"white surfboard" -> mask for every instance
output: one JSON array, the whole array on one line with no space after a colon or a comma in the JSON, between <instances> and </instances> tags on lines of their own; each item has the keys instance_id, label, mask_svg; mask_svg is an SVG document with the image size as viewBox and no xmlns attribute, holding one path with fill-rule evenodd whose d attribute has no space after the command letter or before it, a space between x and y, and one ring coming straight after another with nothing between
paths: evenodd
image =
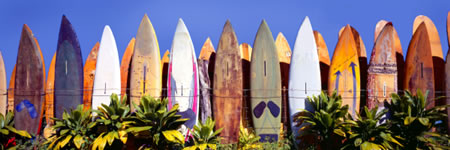
<instances>
[{"instance_id":1,"label":"white surfboard","mask_svg":"<svg viewBox=\"0 0 450 150\"><path fill-rule=\"evenodd\" d=\"M97 57L96 70L94 81L93 89L92 108L95 109L103 104L109 105L110 101L110 96L114 93L120 95L121 82L120 73L120 64L119 59L118 52L114 36L108 24L104 29Z\"/></svg>"},{"instance_id":2,"label":"white surfboard","mask_svg":"<svg viewBox=\"0 0 450 150\"><path fill-rule=\"evenodd\" d=\"M188 31L182 19L179 20L174 37L170 54L170 59L168 73L168 84L167 82L169 103L168 106L170 110L174 104L179 104L179 114L183 116L183 118L189 118L189 120L183 125L182 130L185 135L191 135L187 129L188 128L192 129L197 122L198 118L199 106L198 95L199 97L199 88L198 73L196 57L192 41Z\"/></svg>"},{"instance_id":3,"label":"white surfboard","mask_svg":"<svg viewBox=\"0 0 450 150\"><path fill-rule=\"evenodd\" d=\"M291 126L295 136L299 135L298 134L299 127L295 127L297 123L293 123L293 116L301 111L299 109L305 109L311 111L311 106L308 106L305 99L309 96L311 97L314 95L319 95L321 90L321 79L319 61L315 40L312 27L310 21L308 17L306 17L303 22L298 32L293 51L291 59L290 69L289 90L289 109Z\"/></svg>"}]
</instances>

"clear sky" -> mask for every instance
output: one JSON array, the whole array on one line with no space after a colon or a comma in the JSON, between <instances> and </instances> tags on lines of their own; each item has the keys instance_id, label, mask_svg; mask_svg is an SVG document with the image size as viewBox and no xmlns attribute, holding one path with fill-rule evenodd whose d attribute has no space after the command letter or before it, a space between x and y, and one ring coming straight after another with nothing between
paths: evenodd
<instances>
[{"instance_id":1,"label":"clear sky","mask_svg":"<svg viewBox=\"0 0 450 150\"><path fill-rule=\"evenodd\" d=\"M447 13L450 9L450 0L378 0L374 1L360 0L229 0L134 0L130 1L108 0L49 0L39 1L33 0L29 1L21 0L2 0L0 4L0 49L4 57L8 80L15 64L21 31L23 24L28 24L38 40L42 50L47 69L56 49L61 18L64 13L73 25L78 36L84 61L94 44L101 39L102 32L105 25L110 25L115 36L120 57L121 58L130 39L135 36L140 22L145 13L147 13L156 31L161 53L170 48L178 18L182 18L189 29L197 55L207 37L210 37L216 48L226 19L230 20L234 28L240 43L245 42L252 45L258 28L262 19L266 20L274 36L281 32L285 35L291 47L293 47L298 30L305 16L309 16L314 30L318 30L324 37L331 57L337 42L339 29L346 24L350 24L358 30L366 46L369 58L373 45L374 28L377 22L382 19L392 21L399 34L405 56L412 33L412 27L414 19L417 15L426 15L434 21L439 33L445 57L448 49L446 31L446 23Z\"/></svg>"}]
</instances>

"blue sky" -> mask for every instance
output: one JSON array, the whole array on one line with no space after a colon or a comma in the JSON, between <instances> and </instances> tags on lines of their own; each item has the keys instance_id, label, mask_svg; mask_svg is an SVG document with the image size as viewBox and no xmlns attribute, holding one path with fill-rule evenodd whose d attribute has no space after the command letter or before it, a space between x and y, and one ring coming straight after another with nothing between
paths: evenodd
<instances>
[{"instance_id":1,"label":"blue sky","mask_svg":"<svg viewBox=\"0 0 450 150\"><path fill-rule=\"evenodd\" d=\"M155 28L159 42L161 53L170 48L178 18L182 17L189 30L198 56L202 43L210 36L216 48L226 19L230 20L234 28L240 43L245 42L252 45L261 20L265 18L275 38L279 31L284 33L292 48L294 43L298 30L305 16L309 16L314 30L318 30L323 35L329 49L330 56L332 55L337 42L339 29L346 24L350 24L358 30L367 48L367 53L369 57L373 46L374 29L377 22L382 19L392 21L399 34L405 56L412 33L412 27L414 19L417 15L426 15L434 21L439 33L445 57L448 49L446 31L446 23L447 13L450 9L450 0L379 0L375 1L353 0L334 1L310 0L210 0L139 0L128 1L110 0L96 0L92 1L82 0L71 1L61 0L29 1L19 0L5 0L0 2L0 49L4 56L7 73L8 81L16 60L22 24L28 24L39 41L44 57L47 69L56 50L60 23L63 13L67 16L73 25L78 36L84 61L94 44L101 39L102 32L105 25L110 25L114 34L121 59L124 51L130 39L135 36L140 22L145 13L147 13Z\"/></svg>"}]
</instances>

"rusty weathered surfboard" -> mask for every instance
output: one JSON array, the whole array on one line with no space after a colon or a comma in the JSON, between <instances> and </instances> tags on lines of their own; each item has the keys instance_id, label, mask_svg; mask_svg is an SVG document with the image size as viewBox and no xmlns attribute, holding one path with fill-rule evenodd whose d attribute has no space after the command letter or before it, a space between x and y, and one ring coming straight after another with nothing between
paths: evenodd
<instances>
[{"instance_id":1,"label":"rusty weathered surfboard","mask_svg":"<svg viewBox=\"0 0 450 150\"><path fill-rule=\"evenodd\" d=\"M378 109L381 110L385 108L384 105L385 102L390 102L390 93L397 93L398 89L397 74L397 70L394 32L394 29L391 23L387 23L382 30L376 40L371 54L369 66L368 70L367 87L367 105L369 109L374 108L378 106Z\"/></svg>"},{"instance_id":2,"label":"rusty weathered surfboard","mask_svg":"<svg viewBox=\"0 0 450 150\"><path fill-rule=\"evenodd\" d=\"M394 38L394 48L396 52L397 70L397 86L399 90L403 90L404 79L404 75L405 71L404 72L405 66L404 57L400 40L397 32L393 26ZM388 22L389 21L381 20L376 24L374 42L375 42L379 34L384 27Z\"/></svg>"},{"instance_id":3,"label":"rusty weathered surfboard","mask_svg":"<svg viewBox=\"0 0 450 150\"><path fill-rule=\"evenodd\" d=\"M431 46L430 39L429 39L425 23L421 23L413 35L409 45L406 60L405 78L404 87L409 90L414 94L420 89L424 93L429 90L428 99L430 103L426 108L430 108L434 107L434 101L431 100L435 98L434 73L433 62Z\"/></svg>"},{"instance_id":4,"label":"rusty weathered surfboard","mask_svg":"<svg viewBox=\"0 0 450 150\"><path fill-rule=\"evenodd\" d=\"M44 102L44 83L45 79L44 74L43 61L37 44L30 29L27 25L24 25L22 32L16 64L15 86L14 97L15 116L14 118L15 122L21 122L15 124L15 127L20 130L25 130L30 133L35 134L39 133L41 121L41 116L42 106Z\"/></svg>"},{"instance_id":5,"label":"rusty weathered surfboard","mask_svg":"<svg viewBox=\"0 0 450 150\"><path fill-rule=\"evenodd\" d=\"M121 61L120 71L121 73L121 96L123 96L127 95L127 102L125 103L129 103L130 87L130 70L131 66L132 56L134 52L135 40L135 38L132 38L128 44Z\"/></svg>"},{"instance_id":6,"label":"rusty weathered surfboard","mask_svg":"<svg viewBox=\"0 0 450 150\"><path fill-rule=\"evenodd\" d=\"M69 111L70 109L74 109L83 102L83 63L81 51L77 36L71 24L67 18L63 15L61 23L57 48L55 65L54 102L55 118L62 118L63 111L65 110Z\"/></svg>"},{"instance_id":7,"label":"rusty weathered surfboard","mask_svg":"<svg viewBox=\"0 0 450 150\"><path fill-rule=\"evenodd\" d=\"M14 67L14 68L11 74L10 79L8 91L8 111L14 111L14 94L15 82L16 66L15 64Z\"/></svg>"},{"instance_id":8,"label":"rusty weathered surfboard","mask_svg":"<svg viewBox=\"0 0 450 150\"><path fill-rule=\"evenodd\" d=\"M239 45L236 35L229 21L226 21L217 49L214 77L214 102L213 100L214 112L214 116L216 123L216 129L224 128L219 136L223 137L222 142L226 144L237 143L239 136L239 123L241 115L242 105L242 85L243 87L242 78L242 69Z\"/></svg>"},{"instance_id":9,"label":"rusty weathered surfboard","mask_svg":"<svg viewBox=\"0 0 450 150\"><path fill-rule=\"evenodd\" d=\"M443 53L440 40L439 34L434 24L431 19L426 16L420 15L415 18L413 26L413 34L417 31L418 27L422 22L426 24L425 25L427 32L431 48L431 52L433 61L433 66L434 78L436 79L440 79L444 78L445 74L445 63L443 57ZM443 82L437 81L439 82L434 81L434 85L435 87L434 91L436 97L445 96L445 92L443 92L445 89L445 83ZM446 104L442 100L438 100L437 102L436 100L436 105L442 105Z\"/></svg>"},{"instance_id":10,"label":"rusty weathered surfboard","mask_svg":"<svg viewBox=\"0 0 450 150\"><path fill-rule=\"evenodd\" d=\"M250 63L252 48L249 44L245 43L241 43L239 47L242 64L243 80L243 90L244 88L243 94L243 98L241 118L241 123L243 127L253 127L251 111L250 96L250 91L249 93L250 85Z\"/></svg>"},{"instance_id":11,"label":"rusty weathered surfboard","mask_svg":"<svg viewBox=\"0 0 450 150\"><path fill-rule=\"evenodd\" d=\"M328 89L328 76L330 64L331 63L330 60L328 49L323 37L318 31L313 31L318 53L320 64L321 82L321 86L323 91L327 91Z\"/></svg>"},{"instance_id":12,"label":"rusty weathered surfboard","mask_svg":"<svg viewBox=\"0 0 450 150\"><path fill-rule=\"evenodd\" d=\"M132 57L130 79L130 96L131 98L130 103L134 103L138 106L141 96L148 95L156 98L160 98L161 94L162 80L162 75L160 66L161 62L160 58L160 51L155 31L152 24L146 14L142 19L139 28L137 32L135 44L134 49L134 53ZM134 105L131 105L133 112L134 110Z\"/></svg>"},{"instance_id":13,"label":"rusty weathered surfboard","mask_svg":"<svg viewBox=\"0 0 450 150\"><path fill-rule=\"evenodd\" d=\"M50 118L54 117L54 88L55 70L56 52L55 52L52 58L50 65L46 82L46 88L45 103L46 107L45 105L46 119L47 123L53 123L53 120Z\"/></svg>"},{"instance_id":14,"label":"rusty weathered surfboard","mask_svg":"<svg viewBox=\"0 0 450 150\"><path fill-rule=\"evenodd\" d=\"M289 111L288 106L289 108L288 101L288 90L286 90L290 87L288 86L289 82L289 68L291 60L291 49L287 40L281 32L280 32L277 37L275 41L275 43L277 50L280 66L282 90L282 106L281 111L282 109L281 123L283 124L282 127L283 130L288 130L289 126Z\"/></svg>"},{"instance_id":15,"label":"rusty weathered surfboard","mask_svg":"<svg viewBox=\"0 0 450 150\"><path fill-rule=\"evenodd\" d=\"M170 56L170 54L169 50L166 50L161 60L162 77L162 96L163 98L167 98L167 80L168 70L168 66L170 59L169 54Z\"/></svg>"},{"instance_id":16,"label":"rusty weathered surfboard","mask_svg":"<svg viewBox=\"0 0 450 150\"><path fill-rule=\"evenodd\" d=\"M341 95L343 99L342 105L349 105L349 113L355 118L356 113L359 112L360 101L360 97L361 81L359 59L357 48L352 30L349 24L343 29L341 37L340 36L331 61L329 76L328 85L328 92L330 95L333 91L337 91L339 95Z\"/></svg>"},{"instance_id":17,"label":"rusty weathered surfboard","mask_svg":"<svg viewBox=\"0 0 450 150\"><path fill-rule=\"evenodd\" d=\"M281 117L281 108L282 104L281 99L281 77L280 68L277 51L272 34L265 20L263 20L258 30L254 43L250 67L250 74L251 106L252 118L256 134L261 137L260 141L277 141L279 137Z\"/></svg>"},{"instance_id":18,"label":"rusty weathered surfboard","mask_svg":"<svg viewBox=\"0 0 450 150\"><path fill-rule=\"evenodd\" d=\"M360 80L360 89L365 90L367 90L367 86L366 88L367 82L367 71L368 67L367 62L367 57L365 45L359 33L354 27L350 26L354 37L354 41L355 41L358 54L359 58L358 57L359 60L360 76L362 80ZM364 109L363 108L366 104L366 100L364 95L367 92L363 91L360 94L364 96L360 98L360 109ZM344 27L339 31L342 32L344 28Z\"/></svg>"},{"instance_id":19,"label":"rusty weathered surfboard","mask_svg":"<svg viewBox=\"0 0 450 150\"><path fill-rule=\"evenodd\" d=\"M96 69L97 57L98 51L100 45L98 41L91 50L91 51L89 54L84 66L84 90L83 88L84 93L83 96L83 100L84 108L90 108L92 104L92 99L93 87Z\"/></svg>"},{"instance_id":20,"label":"rusty weathered surfboard","mask_svg":"<svg viewBox=\"0 0 450 150\"><path fill-rule=\"evenodd\" d=\"M212 91L211 82L209 74L209 60L211 56L211 55L215 53L213 44L212 43L209 36L202 47L199 57L198 62L199 78L200 94L200 98L199 96L200 102L199 107L200 111L199 115L200 121L205 122L208 117L212 117L212 108L211 101Z\"/></svg>"}]
</instances>

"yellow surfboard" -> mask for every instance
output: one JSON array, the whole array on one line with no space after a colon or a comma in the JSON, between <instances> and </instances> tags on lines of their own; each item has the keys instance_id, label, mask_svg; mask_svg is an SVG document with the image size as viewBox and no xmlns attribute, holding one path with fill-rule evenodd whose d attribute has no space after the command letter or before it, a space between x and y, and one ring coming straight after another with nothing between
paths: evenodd
<instances>
[{"instance_id":1,"label":"yellow surfboard","mask_svg":"<svg viewBox=\"0 0 450 150\"><path fill-rule=\"evenodd\" d=\"M333 91L337 91L339 95L341 95L343 99L343 105L349 105L349 112L354 118L359 111L360 99L360 72L358 54L357 47L353 37L352 29L349 24L343 29L342 34L339 38L336 48L333 55L330 68L328 85L329 89L329 94L333 94Z\"/></svg>"}]
</instances>

